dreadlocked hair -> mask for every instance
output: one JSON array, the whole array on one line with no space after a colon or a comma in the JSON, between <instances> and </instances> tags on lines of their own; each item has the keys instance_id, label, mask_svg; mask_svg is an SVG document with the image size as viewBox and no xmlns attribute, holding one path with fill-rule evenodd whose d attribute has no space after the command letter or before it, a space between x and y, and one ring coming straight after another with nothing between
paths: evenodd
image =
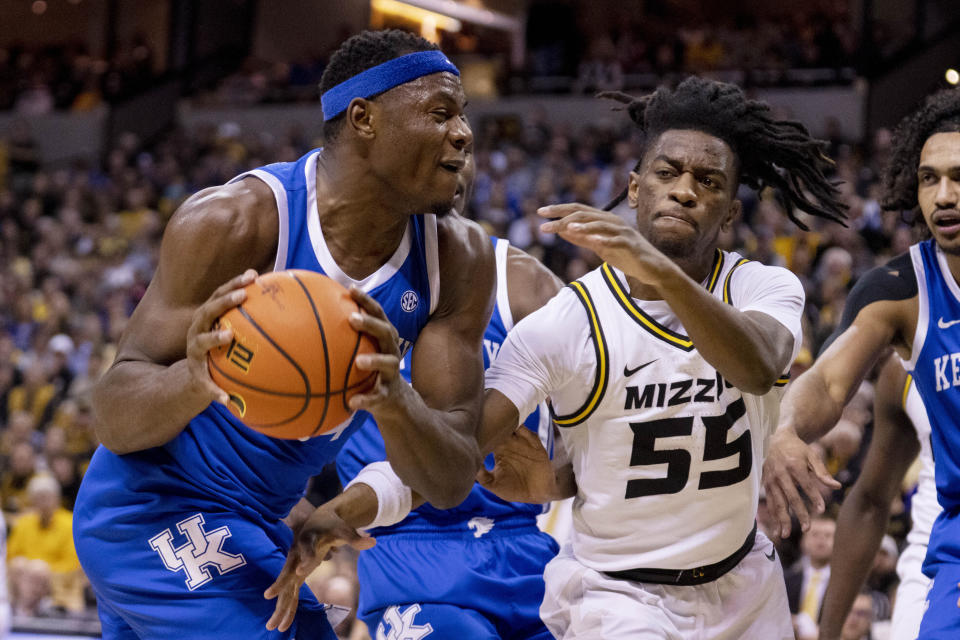
<instances>
[{"instance_id":1,"label":"dreadlocked hair","mask_svg":"<svg viewBox=\"0 0 960 640\"><path fill-rule=\"evenodd\" d=\"M740 88L732 84L709 80L693 76L686 79L675 88L661 87L651 94L638 98L619 92L601 92L598 97L612 99L625 104L629 116L642 132L645 144L669 129L688 129L699 130L724 140L733 150L739 164L739 181L759 191L768 186L773 187L790 220L803 230L809 229L794 213L798 209L812 215L845 224L847 206L840 201L838 188L824 175L834 164L825 154L826 142L812 138L800 122L774 119L766 103L748 99ZM606 207L610 210L624 200L627 194L626 189Z\"/></svg>"},{"instance_id":2,"label":"dreadlocked hair","mask_svg":"<svg viewBox=\"0 0 960 640\"><path fill-rule=\"evenodd\" d=\"M364 31L351 37L342 43L332 56L321 77L319 88L321 95L333 87L366 70L405 54L439 49L436 45L415 34L396 29L375 31ZM328 144L337 137L345 120L344 114L340 115L323 123L323 137Z\"/></svg>"},{"instance_id":3,"label":"dreadlocked hair","mask_svg":"<svg viewBox=\"0 0 960 640\"><path fill-rule=\"evenodd\" d=\"M960 132L960 89L946 89L929 96L918 110L904 118L897 127L894 134L894 143L889 162L883 174L883 193L881 205L885 210L915 210L918 206L917 196L918 184L917 169L919 164L921 151L928 138L937 133ZM922 221L922 216L915 217Z\"/></svg>"}]
</instances>

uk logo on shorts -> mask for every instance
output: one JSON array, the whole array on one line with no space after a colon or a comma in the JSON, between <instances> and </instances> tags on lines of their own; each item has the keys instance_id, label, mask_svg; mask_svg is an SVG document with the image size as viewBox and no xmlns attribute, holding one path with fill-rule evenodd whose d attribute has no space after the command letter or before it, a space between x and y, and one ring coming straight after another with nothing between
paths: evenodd
<instances>
[{"instance_id":1,"label":"uk logo on shorts","mask_svg":"<svg viewBox=\"0 0 960 640\"><path fill-rule=\"evenodd\" d=\"M402 294L400 302L402 310L406 312L412 312L418 307L418 295L412 290L407 290Z\"/></svg>"},{"instance_id":2,"label":"uk logo on shorts","mask_svg":"<svg viewBox=\"0 0 960 640\"><path fill-rule=\"evenodd\" d=\"M421 610L420 604L413 604L400 614L398 606L391 606L385 609L381 622L377 624L376 640L420 640L433 633L432 624L418 625L414 624L414 618ZM385 622L390 627L390 631L386 632Z\"/></svg>"},{"instance_id":3,"label":"uk logo on shorts","mask_svg":"<svg viewBox=\"0 0 960 640\"><path fill-rule=\"evenodd\" d=\"M154 536L149 541L150 546L158 552L166 568L174 572L183 570L187 577L185 581L187 587L192 591L212 580L209 568L212 564L221 575L247 564L242 554L230 554L222 550L223 542L232 535L227 526L223 526L209 532L204 531L204 517L200 514L196 514L177 523L177 530L187 538L187 542L177 548L173 547L173 535L169 528Z\"/></svg>"}]
</instances>

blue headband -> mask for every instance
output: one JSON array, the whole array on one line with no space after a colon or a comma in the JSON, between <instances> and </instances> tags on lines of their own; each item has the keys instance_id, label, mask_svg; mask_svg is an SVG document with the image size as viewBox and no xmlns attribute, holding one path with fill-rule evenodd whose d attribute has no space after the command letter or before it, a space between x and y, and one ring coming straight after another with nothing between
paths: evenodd
<instances>
[{"instance_id":1,"label":"blue headband","mask_svg":"<svg viewBox=\"0 0 960 640\"><path fill-rule=\"evenodd\" d=\"M324 121L329 121L344 112L354 98L368 98L423 76L439 72L449 72L459 76L459 70L440 50L431 50L404 55L368 69L331 88L322 95L321 99Z\"/></svg>"}]
</instances>

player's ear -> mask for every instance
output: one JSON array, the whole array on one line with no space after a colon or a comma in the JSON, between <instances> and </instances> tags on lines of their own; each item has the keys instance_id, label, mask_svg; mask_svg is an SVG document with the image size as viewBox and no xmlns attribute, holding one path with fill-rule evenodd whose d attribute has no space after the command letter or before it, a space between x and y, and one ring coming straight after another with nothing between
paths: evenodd
<instances>
[{"instance_id":1,"label":"player's ear","mask_svg":"<svg viewBox=\"0 0 960 640\"><path fill-rule=\"evenodd\" d=\"M631 171L629 175L628 181L627 198L630 208L636 209L638 204L639 176L636 171Z\"/></svg>"},{"instance_id":2,"label":"player's ear","mask_svg":"<svg viewBox=\"0 0 960 640\"><path fill-rule=\"evenodd\" d=\"M740 215L742 211L742 202L738 199L733 199L730 204L727 214L721 225L721 230L725 232L729 231L733 223Z\"/></svg>"},{"instance_id":3,"label":"player's ear","mask_svg":"<svg viewBox=\"0 0 960 640\"><path fill-rule=\"evenodd\" d=\"M363 98L353 98L348 106L346 113L347 126L354 130L360 137L368 139L374 137L374 126L373 128L374 114L373 103Z\"/></svg>"}]
</instances>

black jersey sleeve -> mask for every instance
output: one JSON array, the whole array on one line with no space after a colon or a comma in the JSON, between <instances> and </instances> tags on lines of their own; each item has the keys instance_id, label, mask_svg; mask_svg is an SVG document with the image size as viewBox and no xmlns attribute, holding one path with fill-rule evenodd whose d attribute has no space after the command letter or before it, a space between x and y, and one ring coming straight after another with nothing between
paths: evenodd
<instances>
[{"instance_id":1,"label":"black jersey sleeve","mask_svg":"<svg viewBox=\"0 0 960 640\"><path fill-rule=\"evenodd\" d=\"M884 265L870 270L856 282L846 301L840 322L833 332L822 345L820 353L826 350L833 341L851 325L861 310L871 303L884 300L895 301L910 299L918 294L918 286L911 255L907 252L894 258Z\"/></svg>"}]
</instances>

